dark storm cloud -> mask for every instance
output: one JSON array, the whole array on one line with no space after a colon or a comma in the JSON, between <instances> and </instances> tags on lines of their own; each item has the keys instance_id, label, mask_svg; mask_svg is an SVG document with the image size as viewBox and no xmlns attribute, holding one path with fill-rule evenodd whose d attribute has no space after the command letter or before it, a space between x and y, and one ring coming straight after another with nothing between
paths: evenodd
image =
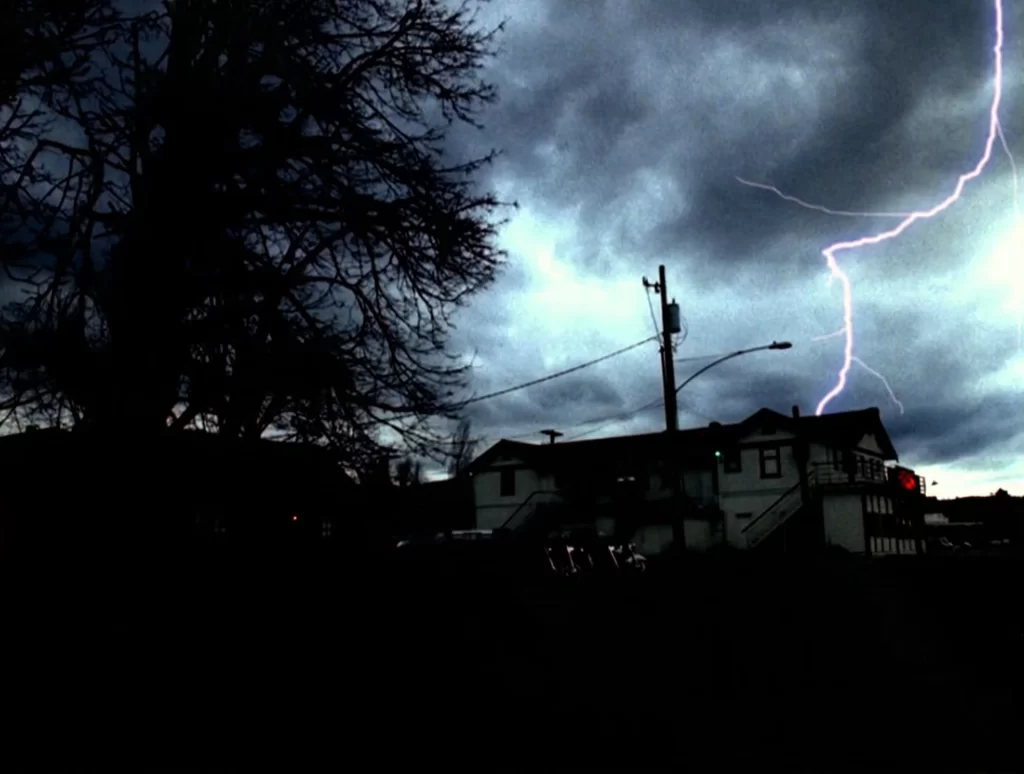
<instances>
[{"instance_id":1,"label":"dark storm cloud","mask_svg":"<svg viewBox=\"0 0 1024 774\"><path fill-rule=\"evenodd\" d=\"M981 143L986 126L984 114L918 128L917 144L908 142L904 123L925 101L940 104L974 95L992 73L992 9L989 3L786 1L750 2L549 3L547 16L513 25L495 73L503 101L485 117L489 130L479 138L506 151L494 174L511 180L535 204L577 212L583 242L611 229L615 238L643 241L651 252L714 255L713 266L694 266L704 280L722 282L724 264L764 261L766 245L795 233L805 233L810 256L826 241L863 234L863 224L810 213L736 183L735 175L772 182L805 198L849 209L877 209L886 198L904 195L930 205L936 185L947 189ZM637 172L649 167L679 184L675 213L650 225L647 236L615 229L607 216L626 205ZM766 70L793 67L814 81L805 87L774 80L763 94L745 96ZM716 56L714 50L729 45L738 47L736 55ZM579 253L594 262L597 251L581 245ZM808 110L785 118L779 116L804 105ZM832 49L842 52L834 63L827 56ZM516 6L507 6L515 22Z\"/></svg>"},{"instance_id":2,"label":"dark storm cloud","mask_svg":"<svg viewBox=\"0 0 1024 774\"><path fill-rule=\"evenodd\" d=\"M905 457L910 456L924 464L943 464L985 455L991 451L996 457L1001 446L1009 443L1020 434L1019 420L1020 396L1018 392L1005 392L997 395L971 401L950 402L918 408L913 414L891 419L887 423L889 433Z\"/></svg>"},{"instance_id":3,"label":"dark storm cloud","mask_svg":"<svg viewBox=\"0 0 1024 774\"><path fill-rule=\"evenodd\" d=\"M501 7L511 19L503 54L492 70L502 101L485 116L486 132L456 134L454 146L466 155L495 146L505 151L488 181L553 225L559 241L531 245L520 237L513 264L548 255L581 280L649 275L663 262L692 325L685 355L743 348L774 338L793 339L794 350L739 358L700 377L680 395L681 425L737 421L764 405L787 414L794 403L810 414L835 382L842 360L842 340L810 341L841 326L839 287L826 288L822 247L891 228L895 220L830 217L737 183L735 176L773 184L793 195L837 209L863 211L925 209L939 202L980 158L988 126L994 40L992 0L949 2L873 0L747 0L695 2L526 0ZM1017 263L983 283L975 274L1011 226L1012 206L1009 165L998 143L986 172L944 216L914 225L899 240L840 256L854 287L856 354L887 383L856 361L830 412L878 406L904 462L931 466L962 461L964 470L1002 470L1010 450L1024 451L1006 368L1015 355L1013 322L996 307ZM1024 149L1024 113L1019 72L1024 71L1024 4L1005 2L1004 88L999 120L1013 149ZM579 407L571 393L563 398L532 391L492 409L493 424L513 426L522 418L562 429ZM536 354L511 354L504 336L517 312L490 310L493 323L473 330L503 353L500 373L486 369L500 386L536 375ZM608 389L626 396L626 408L641 406L658 388L655 374L609 376ZM657 430L665 421L654 409L606 432ZM677 367L679 384L699 363ZM545 268L540 283L564 284ZM558 349L552 335L535 346ZM576 337L596 324L581 319ZM905 409L903 415L888 393L890 386Z\"/></svg>"},{"instance_id":4,"label":"dark storm cloud","mask_svg":"<svg viewBox=\"0 0 1024 774\"><path fill-rule=\"evenodd\" d=\"M969 396L967 388L907 398L907 410L902 414L872 381L854 378L846 392L837 401L837 408L854 409L870 405L880 406L884 424L902 458L926 466L944 464L982 455L973 467L983 470L1001 469L1014 462L1000 457L1000 449L1019 436L1020 392L1006 391L982 398ZM681 402L691 401L701 407L715 406L722 422L740 421L751 413L751 407L763 406L788 415L793 404L799 406L803 414L811 414L822 394L809 389L809 380L797 374L758 371L749 365L738 373L708 375L708 379L689 395L681 396ZM949 376L961 370L951 364L931 360L921 381L949 385Z\"/></svg>"},{"instance_id":5,"label":"dark storm cloud","mask_svg":"<svg viewBox=\"0 0 1024 774\"><path fill-rule=\"evenodd\" d=\"M597 418L622 412L631 406L631 402L609 380L598 375L580 375L567 377L531 387L522 391L468 406L465 414L472 422L476 432L490 434L511 428L548 427L565 428Z\"/></svg>"},{"instance_id":6,"label":"dark storm cloud","mask_svg":"<svg viewBox=\"0 0 1024 774\"><path fill-rule=\"evenodd\" d=\"M741 421L762 406L787 415L791 413L792 406L797 405L803 413L812 413L818 398L806 375L797 372L767 370L766 365L737 360L697 378L681 392L679 400L681 411L685 411L687 403L700 412L711 412L717 421L728 423ZM676 380L681 384L686 377L685 371ZM772 357L775 353L767 352L763 357Z\"/></svg>"},{"instance_id":7,"label":"dark storm cloud","mask_svg":"<svg viewBox=\"0 0 1024 774\"><path fill-rule=\"evenodd\" d=\"M526 392L526 397L542 409L551 410L571 404L586 406L588 410L622 410L625 406L622 396L611 383L592 376L570 376L529 388Z\"/></svg>"}]
</instances>

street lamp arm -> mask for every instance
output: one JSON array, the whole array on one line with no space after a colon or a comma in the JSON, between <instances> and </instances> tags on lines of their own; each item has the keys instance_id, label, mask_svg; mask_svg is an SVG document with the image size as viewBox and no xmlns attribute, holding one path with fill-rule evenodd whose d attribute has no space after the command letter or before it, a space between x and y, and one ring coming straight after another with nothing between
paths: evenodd
<instances>
[{"instance_id":1,"label":"street lamp arm","mask_svg":"<svg viewBox=\"0 0 1024 774\"><path fill-rule=\"evenodd\" d=\"M741 350L724 356L708 364L701 368L686 379L677 387L676 392L677 394L693 380L715 366L730 359L746 354L753 350Z\"/></svg>"},{"instance_id":2,"label":"street lamp arm","mask_svg":"<svg viewBox=\"0 0 1024 774\"><path fill-rule=\"evenodd\" d=\"M730 359L747 354L759 351L774 349L789 349L792 345L788 342L772 342L771 344L737 351L726 355L706 365L694 373L681 383L676 389L676 395L692 381L710 369Z\"/></svg>"}]
</instances>

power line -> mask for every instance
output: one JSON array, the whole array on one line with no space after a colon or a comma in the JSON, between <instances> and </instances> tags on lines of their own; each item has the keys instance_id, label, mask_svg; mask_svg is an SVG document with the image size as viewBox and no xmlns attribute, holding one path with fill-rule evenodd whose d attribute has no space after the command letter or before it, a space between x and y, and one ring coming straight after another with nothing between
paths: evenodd
<instances>
[{"instance_id":1,"label":"power line","mask_svg":"<svg viewBox=\"0 0 1024 774\"><path fill-rule=\"evenodd\" d=\"M567 439L565 441L574 441L597 432L615 423L626 420L645 411L664 405L664 398L662 397L634 409L616 414L575 424L569 427L579 427L596 422L602 423L597 427ZM715 421L714 418L697 411L687 404L679 404L688 413L708 421Z\"/></svg>"},{"instance_id":2,"label":"power line","mask_svg":"<svg viewBox=\"0 0 1024 774\"><path fill-rule=\"evenodd\" d=\"M660 338L661 334L658 324L655 312L651 298L651 294L648 288L645 293L647 299L652 322L652 323L656 338Z\"/></svg>"},{"instance_id":3,"label":"power line","mask_svg":"<svg viewBox=\"0 0 1024 774\"><path fill-rule=\"evenodd\" d=\"M491 393L469 399L458 405L463 406L504 395L567 375L620 355L644 345L658 337L648 337L643 340L601 357L559 372Z\"/></svg>"},{"instance_id":4,"label":"power line","mask_svg":"<svg viewBox=\"0 0 1024 774\"><path fill-rule=\"evenodd\" d=\"M565 441L574 441L595 433L613 424L629 419L637 414L650 409L664 405L664 398L659 398L654 401L632 410L580 423L573 427L577 427L596 422L602 422L597 427L569 438Z\"/></svg>"},{"instance_id":5,"label":"power line","mask_svg":"<svg viewBox=\"0 0 1024 774\"><path fill-rule=\"evenodd\" d=\"M564 443L580 439L593 434L615 423L629 419L635 415L660 406L664 405L664 398L662 397L637 408L580 421L568 426L567 429L579 428L594 424L599 424L594 428L565 439ZM708 360L720 357L727 353L718 353L674 359L674 362L688 362ZM714 421L714 418L703 414L687 404L679 404L682 408L692 415L708 421ZM509 440L517 440L535 437L536 432L531 432L510 436L504 436Z\"/></svg>"}]
</instances>

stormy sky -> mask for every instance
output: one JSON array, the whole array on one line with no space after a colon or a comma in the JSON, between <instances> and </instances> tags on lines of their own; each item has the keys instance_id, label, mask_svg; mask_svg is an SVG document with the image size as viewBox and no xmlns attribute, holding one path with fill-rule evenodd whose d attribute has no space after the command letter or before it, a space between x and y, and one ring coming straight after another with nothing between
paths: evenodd
<instances>
[{"instance_id":1,"label":"stormy sky","mask_svg":"<svg viewBox=\"0 0 1024 774\"><path fill-rule=\"evenodd\" d=\"M510 258L501 280L460 315L454 345L474 356L473 389L479 395L599 357L655 333L641 278L655 279L661 263L688 325L688 336L676 336L680 361L788 339L794 349L739 357L694 380L680 395L680 426L737 421L763 406L788 413L794 403L810 414L835 381L843 356L842 339L812 340L842 328L841 284L829 283L823 248L895 227L897 219L838 217L811 211L736 181L737 176L770 184L806 201L846 211L905 211L938 205L983 156L993 93L995 0L731 0L512 0L493 4L484 20L509 19L502 50L488 74L500 89L500 102L486 112L484 131L460 130L450 138L453 152L473 156L495 146L504 152L482 182L521 206L500 238ZM857 357L888 380L904 411L891 399L884 383L857 362L829 412L878 406L903 462L939 483L929 492L941 496L989 493L999 487L1024 495L1023 359L1018 324L1024 305L1024 221L1015 226L1014 174L1006 153L997 141L987 167L947 212L911 225L898 239L838 255L852 284ZM653 343L575 374L469 407L475 436L540 440L538 430L555 427L569 439L664 429L660 406L609 422L661 397L658 349ZM1009 148L1024 160L1024 3L1006 0L1001 122ZM678 382L709 360L677 362Z\"/></svg>"}]
</instances>

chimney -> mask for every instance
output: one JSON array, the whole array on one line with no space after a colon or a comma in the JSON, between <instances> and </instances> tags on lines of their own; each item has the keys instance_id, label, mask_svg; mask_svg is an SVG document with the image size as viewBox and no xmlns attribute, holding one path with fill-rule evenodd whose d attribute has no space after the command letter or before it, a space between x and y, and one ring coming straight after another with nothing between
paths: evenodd
<instances>
[{"instance_id":1,"label":"chimney","mask_svg":"<svg viewBox=\"0 0 1024 774\"><path fill-rule=\"evenodd\" d=\"M800 418L800 413L799 406L793 404L792 409L792 416L795 420Z\"/></svg>"}]
</instances>

